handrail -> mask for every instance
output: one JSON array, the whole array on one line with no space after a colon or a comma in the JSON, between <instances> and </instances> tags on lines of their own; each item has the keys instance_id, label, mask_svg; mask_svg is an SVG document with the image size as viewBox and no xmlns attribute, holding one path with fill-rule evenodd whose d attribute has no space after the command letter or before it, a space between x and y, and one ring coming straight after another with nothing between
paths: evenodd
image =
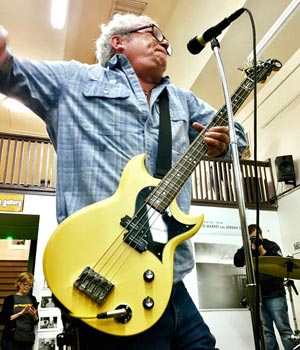
<instances>
[{"instance_id":1,"label":"handrail","mask_svg":"<svg viewBox=\"0 0 300 350\"><path fill-rule=\"evenodd\" d=\"M209 205L231 207L237 207L237 202L233 174L232 161L206 157L201 160L193 175L192 184L192 204L197 205ZM260 208L266 210L277 210L276 204L271 199L276 193L270 158L266 161L257 161L258 171L258 179L255 178L254 166L254 161L250 160L240 160L242 188L244 193L245 203L246 207L252 209L256 208L256 184L258 188Z\"/></svg>"},{"instance_id":2,"label":"handrail","mask_svg":"<svg viewBox=\"0 0 300 350\"><path fill-rule=\"evenodd\" d=\"M47 138L0 133L0 191L32 193L55 195L56 187L56 154L51 141ZM192 205L198 205L232 207L237 207L232 165L232 161L215 158L204 157L200 162L192 175ZM270 210L276 210L277 207L272 199L276 193L270 160L257 162L258 170L258 177L257 182L254 175L254 162L250 160L241 160L240 163L245 202L246 208L255 208L256 200L256 191L255 186L257 183L260 205L261 209Z\"/></svg>"},{"instance_id":3,"label":"handrail","mask_svg":"<svg viewBox=\"0 0 300 350\"><path fill-rule=\"evenodd\" d=\"M56 154L52 144L48 138L38 137L33 137L3 133L0 133L0 189L30 192L34 190L49 193L55 193L56 185Z\"/></svg>"}]
</instances>

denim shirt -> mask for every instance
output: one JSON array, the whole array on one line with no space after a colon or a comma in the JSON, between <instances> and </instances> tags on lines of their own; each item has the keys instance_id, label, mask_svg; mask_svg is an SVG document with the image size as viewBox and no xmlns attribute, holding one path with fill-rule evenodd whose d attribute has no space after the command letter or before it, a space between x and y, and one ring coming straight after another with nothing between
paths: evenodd
<instances>
[{"instance_id":1,"label":"denim shirt","mask_svg":"<svg viewBox=\"0 0 300 350\"><path fill-rule=\"evenodd\" d=\"M164 77L151 93L150 109L135 72L124 55L113 56L105 69L98 64L92 65L83 64L76 61L64 62L41 62L22 60L11 55L0 69L0 90L6 95L17 98L45 121L49 135L57 152L57 219L59 223L65 218L81 208L110 196L116 191L124 167L134 155L145 154L145 166L151 176L155 173L159 125L159 115L158 98L163 88L167 86L172 133L172 160L173 164L181 157L198 133L192 127L192 123L197 121L206 126L216 111L189 91L176 87L170 83L168 77ZM194 264L191 243L187 240L176 249L174 282L181 280L192 268ZM177 197L177 203L181 210L188 213L190 205L190 181L188 181ZM242 126L236 122L235 124L240 152L245 148L246 140Z\"/></svg>"}]
</instances>

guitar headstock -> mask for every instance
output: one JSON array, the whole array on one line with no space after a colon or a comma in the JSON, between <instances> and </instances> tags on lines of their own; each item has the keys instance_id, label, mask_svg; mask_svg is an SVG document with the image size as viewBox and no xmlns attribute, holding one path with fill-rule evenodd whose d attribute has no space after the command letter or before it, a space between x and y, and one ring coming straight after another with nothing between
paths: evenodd
<instances>
[{"instance_id":1,"label":"guitar headstock","mask_svg":"<svg viewBox=\"0 0 300 350\"><path fill-rule=\"evenodd\" d=\"M269 59L265 61L261 61L257 63L256 68L257 82L261 82L264 83L269 75L270 75L272 71L278 71L282 66L281 62L276 59ZM253 66L245 69L244 71L248 79L253 80L254 80L254 68Z\"/></svg>"}]
</instances>

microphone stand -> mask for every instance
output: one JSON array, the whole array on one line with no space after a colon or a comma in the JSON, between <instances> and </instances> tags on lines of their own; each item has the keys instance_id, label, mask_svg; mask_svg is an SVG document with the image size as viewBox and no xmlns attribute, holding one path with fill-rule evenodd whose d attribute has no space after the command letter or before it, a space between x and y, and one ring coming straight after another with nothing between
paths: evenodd
<instances>
[{"instance_id":1,"label":"microphone stand","mask_svg":"<svg viewBox=\"0 0 300 350\"><path fill-rule=\"evenodd\" d=\"M295 330L294 329L294 333L290 338L295 344L299 344L293 348L293 350L300 349L300 331L298 328L297 320L296 315L293 298L292 293L292 288L297 296L299 294L293 280L287 279L284 283L288 290L289 296L292 312Z\"/></svg>"},{"instance_id":2,"label":"microphone stand","mask_svg":"<svg viewBox=\"0 0 300 350\"><path fill-rule=\"evenodd\" d=\"M237 146L237 140L235 132L234 123L231 100L228 90L227 83L221 58L219 50L220 46L217 39L213 38L211 41L211 47L214 52L222 83L227 110L230 141L230 147L232 155L233 171L240 221L245 259L247 282L246 289L246 299L251 313L252 325L255 343L255 350L265 350L265 345L261 319L260 306L260 291L256 284L251 249L246 222L245 209L245 202L242 188L238 149Z\"/></svg>"}]
</instances>

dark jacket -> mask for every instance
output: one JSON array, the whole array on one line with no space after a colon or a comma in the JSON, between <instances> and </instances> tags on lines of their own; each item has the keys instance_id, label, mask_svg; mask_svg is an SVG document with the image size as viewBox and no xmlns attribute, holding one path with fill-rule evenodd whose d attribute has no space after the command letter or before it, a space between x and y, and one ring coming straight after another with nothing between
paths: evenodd
<instances>
[{"instance_id":1,"label":"dark jacket","mask_svg":"<svg viewBox=\"0 0 300 350\"><path fill-rule=\"evenodd\" d=\"M13 313L14 303L14 296L13 294L6 297L5 297L2 309L0 316L0 324L4 325L3 333L2 338L11 338L12 336L12 331L16 326L16 320L11 321L10 318ZM37 309L38 305L38 303L35 297L33 296L29 296L31 299L33 307ZM38 321L38 320L34 322L32 322L32 327L39 322Z\"/></svg>"},{"instance_id":2,"label":"dark jacket","mask_svg":"<svg viewBox=\"0 0 300 350\"><path fill-rule=\"evenodd\" d=\"M264 274L259 272L259 278L258 283L260 284L262 299L278 297L285 295L284 279L282 278ZM275 242L265 239L263 239L263 246L267 253L263 256L282 256L280 248ZM243 267L245 264L245 260L244 251L243 247L238 249L234 256L234 265L237 267ZM256 257L257 252L255 250L251 250L253 257Z\"/></svg>"}]
</instances>

